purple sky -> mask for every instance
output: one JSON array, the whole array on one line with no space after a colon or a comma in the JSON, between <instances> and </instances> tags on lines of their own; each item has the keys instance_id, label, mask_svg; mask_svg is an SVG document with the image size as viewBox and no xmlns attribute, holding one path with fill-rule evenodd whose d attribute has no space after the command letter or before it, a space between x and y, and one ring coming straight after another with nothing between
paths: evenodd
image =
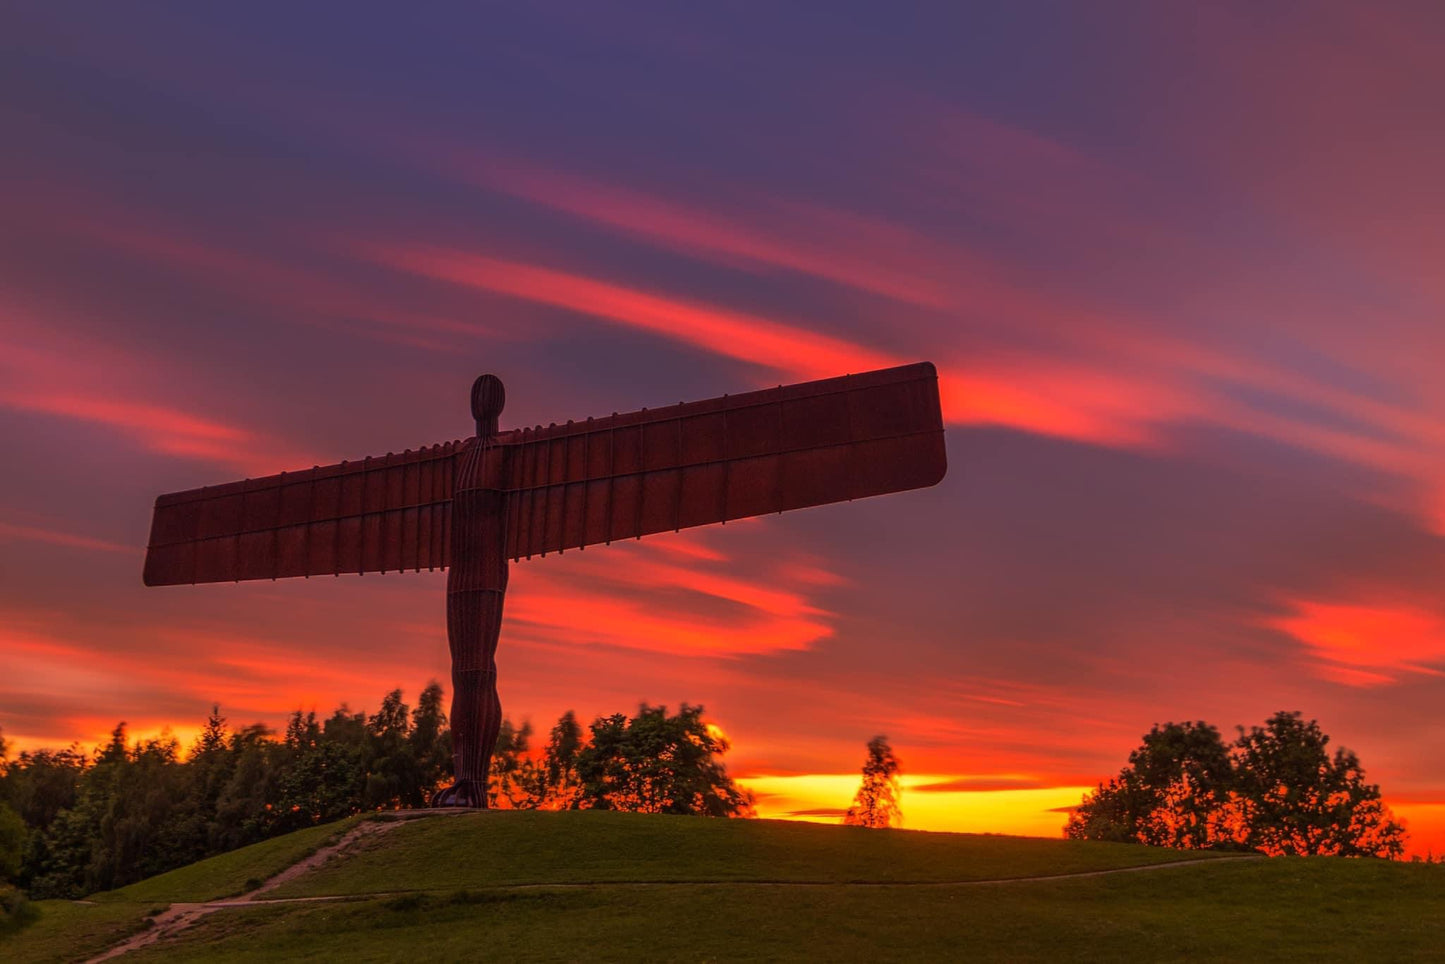
<instances>
[{"instance_id":1,"label":"purple sky","mask_svg":"<svg viewBox=\"0 0 1445 964\"><path fill-rule=\"evenodd\" d=\"M1355 751L1398 810L1445 835L1445 727L1432 721L1445 691L1445 273L1443 17L1430 4L1168 5L1137 3L815 8L541 5L419 15L248 3L227 13L172 6L8 11L0 39L0 443L0 728L22 746L92 741L122 718L139 732L195 728L215 700L233 720L278 722L293 707L372 706L393 685L412 693L447 670L440 574L146 591L139 569L155 494L466 436L470 379L491 370L509 386L504 426L574 419L927 358L941 371L951 472L938 488L515 566L500 657L504 707L542 727L569 706L585 717L649 702L700 701L732 737L735 772L817 774L855 772L865 739L884 730L911 771L1041 787L1089 784L1114 771L1154 721L1203 718L1225 729L1297 708Z\"/></svg>"}]
</instances>

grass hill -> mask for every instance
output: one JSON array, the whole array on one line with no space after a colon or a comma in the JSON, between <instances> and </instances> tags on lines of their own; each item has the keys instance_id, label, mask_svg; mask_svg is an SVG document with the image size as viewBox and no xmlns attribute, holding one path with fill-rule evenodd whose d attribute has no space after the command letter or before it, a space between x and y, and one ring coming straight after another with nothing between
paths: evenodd
<instances>
[{"instance_id":1,"label":"grass hill","mask_svg":"<svg viewBox=\"0 0 1445 964\"><path fill-rule=\"evenodd\" d=\"M167 935L120 958L124 962L325 960L878 959L1070 960L1219 959L1381 960L1438 959L1445 942L1445 866L1325 859L1229 859L1135 846L1007 837L868 830L772 821L732 821L596 812L494 812L430 816L382 825L351 820L278 838L90 898L92 902L40 901L38 920L0 940L0 961L81 961L149 927ZM191 907L250 891L319 848L345 838L338 855L286 881L274 881L243 906ZM195 915L192 926L171 930L181 912Z\"/></svg>"}]
</instances>

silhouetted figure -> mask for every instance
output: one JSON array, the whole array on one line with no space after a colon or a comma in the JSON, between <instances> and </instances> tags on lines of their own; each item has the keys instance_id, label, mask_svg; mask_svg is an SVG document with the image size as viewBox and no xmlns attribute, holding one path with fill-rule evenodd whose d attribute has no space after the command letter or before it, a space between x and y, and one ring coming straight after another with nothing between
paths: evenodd
<instances>
[{"instance_id":1,"label":"silhouetted figure","mask_svg":"<svg viewBox=\"0 0 1445 964\"><path fill-rule=\"evenodd\" d=\"M451 560L447 586L447 620L453 683L451 716L456 784L436 794L433 806L487 807L487 769L503 717L497 690L495 656L499 638L509 569L506 553L506 494L501 487L507 450L495 445L499 417L505 402L504 386L494 375L482 375L473 384L471 404L477 432L458 458L459 470L452 499Z\"/></svg>"},{"instance_id":2,"label":"silhouetted figure","mask_svg":"<svg viewBox=\"0 0 1445 964\"><path fill-rule=\"evenodd\" d=\"M500 379L483 374L471 388L476 436L413 451L160 496L157 500L144 576L147 585L188 584L317 575L448 568L447 623L452 662L452 725L455 784L434 797L437 806L486 807L488 767L501 722L495 664L509 561L661 532L934 485L946 474L946 459L936 371L929 362L541 428L499 431L505 396Z\"/></svg>"}]
</instances>

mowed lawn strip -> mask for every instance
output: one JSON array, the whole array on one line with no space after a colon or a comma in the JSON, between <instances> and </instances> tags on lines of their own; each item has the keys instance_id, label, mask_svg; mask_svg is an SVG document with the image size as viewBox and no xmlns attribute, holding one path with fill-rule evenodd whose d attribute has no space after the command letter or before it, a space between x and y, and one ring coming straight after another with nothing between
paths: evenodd
<instances>
[{"instance_id":1,"label":"mowed lawn strip","mask_svg":"<svg viewBox=\"0 0 1445 964\"><path fill-rule=\"evenodd\" d=\"M90 899L103 902L198 902L236 896L248 889L248 885L263 881L303 859L352 828L366 817L358 816L298 831L235 850L114 890L93 895Z\"/></svg>"},{"instance_id":2,"label":"mowed lawn strip","mask_svg":"<svg viewBox=\"0 0 1445 964\"><path fill-rule=\"evenodd\" d=\"M521 890L376 898L354 903L284 904L257 910L218 912L171 943L136 954L135 961L264 962L345 959L361 962L409 959L596 960L897 960L902 959L1043 960L1438 960L1445 938L1445 867L1331 859L1280 859L1209 864L1072 880L908 887L862 884L671 884Z\"/></svg>"},{"instance_id":3,"label":"mowed lawn strip","mask_svg":"<svg viewBox=\"0 0 1445 964\"><path fill-rule=\"evenodd\" d=\"M129 904L80 904L65 900L46 900L33 903L40 917L18 931L0 936L0 961L33 964L46 964L84 960L96 955L134 933L146 928L145 913L150 908Z\"/></svg>"},{"instance_id":4,"label":"mowed lawn strip","mask_svg":"<svg viewBox=\"0 0 1445 964\"><path fill-rule=\"evenodd\" d=\"M199 902L241 894L249 883L273 876L350 829L363 818L356 817L278 837L220 855L114 890L93 895L89 904L54 899L34 903L40 918L12 934L0 935L0 961L48 962L83 960L149 926L146 919L152 912L164 910L171 902Z\"/></svg>"},{"instance_id":5,"label":"mowed lawn strip","mask_svg":"<svg viewBox=\"0 0 1445 964\"><path fill-rule=\"evenodd\" d=\"M637 881L954 881L1069 873L1204 858L1211 855L1117 844L904 831L878 831L784 821L732 820L592 811L560 812L503 811L414 820L365 845L344 862L331 864L268 893L266 897L441 891L525 884Z\"/></svg>"}]
</instances>

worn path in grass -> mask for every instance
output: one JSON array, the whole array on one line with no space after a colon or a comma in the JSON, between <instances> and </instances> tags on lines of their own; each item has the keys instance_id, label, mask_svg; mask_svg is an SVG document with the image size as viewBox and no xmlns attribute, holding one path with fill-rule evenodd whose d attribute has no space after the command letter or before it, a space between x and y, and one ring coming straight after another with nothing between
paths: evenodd
<instances>
[{"instance_id":1,"label":"worn path in grass","mask_svg":"<svg viewBox=\"0 0 1445 964\"><path fill-rule=\"evenodd\" d=\"M314 870L353 846L360 840L395 828L399 823L373 820L356 824L333 843L322 847L271 877L238 899L197 903L173 903L163 912L152 917L149 929L133 935L89 960L86 964L97 964L167 939L195 924L205 915L220 909L248 906L263 895L308 872Z\"/></svg>"},{"instance_id":2,"label":"worn path in grass","mask_svg":"<svg viewBox=\"0 0 1445 964\"><path fill-rule=\"evenodd\" d=\"M168 939L197 923L207 914L223 910L253 910L275 905L362 900L367 898L346 894L283 898L259 899L260 894L279 885L278 881L268 881L266 886L241 898L201 903L177 903L154 919L154 927L91 959L87 964L95 964ZM944 887L977 886L1086 878L1219 862L1211 859L1192 859L1162 863L1064 874L957 881L821 882L799 881L750 881L744 883L778 887ZM601 886L672 887L704 887L727 888L737 886L736 882L696 881L672 881L661 884L638 881L634 882L608 882ZM600 886L594 882L526 884L495 888L500 894L510 891L584 889ZM289 880L319 865L331 856L327 851L318 854L278 875ZM341 851L364 833L389 829L390 824L362 824L330 851ZM403 898L433 891L397 891L375 897ZM1263 857L1241 856L1225 860L1259 860Z\"/></svg>"},{"instance_id":3,"label":"worn path in grass","mask_svg":"<svg viewBox=\"0 0 1445 964\"><path fill-rule=\"evenodd\" d=\"M405 835L412 839L404 842L372 840L380 833L401 827L400 821L367 821L354 826L338 840L301 859L239 898L197 902L177 902L151 919L153 927L133 935L90 960L90 964L111 959L168 940L199 922L206 915L224 910L252 910L279 904L363 899L366 893L356 890L356 877L369 878L366 858L371 855L385 863L384 874L392 886L383 896L396 898L417 894L434 894L438 889L430 877L425 888L404 888L397 885L418 857L434 868L432 852L438 842L455 853L455 828L443 824L424 831L416 824ZM727 886L732 883L768 884L777 886L832 887L863 885L886 886L922 886L983 885L1033 880L1049 880L1102 875L1210 862L1211 858L1195 858L1056 874L960 879L900 879L895 875L880 879L805 879L738 877L744 868L726 863L710 868L725 879L671 877L667 880L555 880L545 883L531 881L497 885L495 862L489 861L487 880L471 882L489 885L493 891L593 887L602 882L610 886ZM601 819L615 830L621 822L630 821L629 830L638 831L612 843L634 844L657 833L660 818L652 817L643 822L619 815L609 815ZM350 882L345 890L332 893L313 893L328 886L326 880L301 879L327 865ZM520 821L529 821L533 829L565 819L598 821L594 818L564 817L553 815L512 816L509 829L512 840L521 828L514 825ZM295 881L295 889L314 891L307 896L264 897ZM531 847L511 855L531 863L534 875L538 869ZM781 833L790 838L794 850L801 839L816 839L815 832L793 835L783 828ZM853 846L882 839L875 835L851 834ZM690 820L666 828L699 832L702 826ZM406 817L457 816L452 812L422 811ZM679 855L675 846L669 846L668 863L676 870ZM472 819L497 820L496 813L476 814L462 812ZM946 872L947 863L925 869L924 873ZM750 856L773 862L767 853L755 853ZM1154 858L1159 852L1127 855ZM488 855L495 857L498 849L494 840ZM934 845L946 838L936 835L931 839ZM736 830L729 830L726 836L736 836ZM332 861L341 855L351 859ZM373 844L368 855L365 844ZM837 870L835 852L832 869ZM333 884L340 884L333 874Z\"/></svg>"},{"instance_id":4,"label":"worn path in grass","mask_svg":"<svg viewBox=\"0 0 1445 964\"><path fill-rule=\"evenodd\" d=\"M261 899L261 895L320 866L364 837L392 828L397 824L364 823L354 829L335 845L324 849L284 871L255 891L236 899L196 903L173 904L166 912L154 918L154 927L125 941L87 963L94 964L170 939L199 922L207 914L225 910L254 910L274 905L364 900L365 895L341 894ZM600 883L607 887L697 887L732 888L739 883L777 887L832 888L865 886L882 887L965 887L1085 878L1217 862L1221 859L1256 860L1264 858L1250 856L1228 858L1201 858L1060 874L950 881L922 880L858 881L824 881L782 880L732 881L673 880L662 883L643 881L612 881ZM540 884L518 884L492 888L494 895L531 890L587 889L599 886L598 881ZM372 896L399 899L436 893L432 890L395 891Z\"/></svg>"},{"instance_id":5,"label":"worn path in grass","mask_svg":"<svg viewBox=\"0 0 1445 964\"><path fill-rule=\"evenodd\" d=\"M45 900L34 903L40 918L15 933L0 938L0 961L67 962L87 960L133 935L147 931L175 903L204 903L249 893L264 885L262 881L275 881L288 868L304 863L308 857L340 839L365 822L358 817L296 832L232 851L111 891L98 893L83 901Z\"/></svg>"},{"instance_id":6,"label":"worn path in grass","mask_svg":"<svg viewBox=\"0 0 1445 964\"><path fill-rule=\"evenodd\" d=\"M1055 879L915 886L848 884L823 885L728 883L529 888L364 898L356 901L270 904L238 913L214 914L165 945L144 949L132 963L318 961L491 960L523 961L822 960L1120 961L1165 960L1335 961L1400 960L1438 961L1445 930L1445 878L1441 868L1370 861L1277 859L1210 861L1133 873L1106 873Z\"/></svg>"},{"instance_id":7,"label":"worn path in grass","mask_svg":"<svg viewBox=\"0 0 1445 964\"><path fill-rule=\"evenodd\" d=\"M15 959L83 960L106 948L126 952L125 964L164 960L330 960L343 945L348 959L383 961L429 956L531 960L897 958L968 955L978 960L1072 958L1429 959L1445 939L1445 869L1371 861L1265 860L1073 841L861 829L771 821L727 821L611 813L465 813L450 819L408 819L382 834L354 822L270 841L95 898L92 906L61 904L56 919L35 924L72 943ZM127 941L147 908L166 922L146 933L147 941ZM235 886L244 867L254 868L246 887ZM261 865L267 866L265 891L256 886ZM95 943L106 926L113 936Z\"/></svg>"},{"instance_id":8,"label":"worn path in grass","mask_svg":"<svg viewBox=\"0 0 1445 964\"><path fill-rule=\"evenodd\" d=\"M454 821L412 821L382 842L362 843L342 862L332 863L276 889L271 896L370 895L555 884L776 883L943 883L1046 876L1164 863L1184 859L1220 859L1207 855L1121 844L911 831L873 831L860 828L761 820L744 821L592 811L558 813L511 811L467 814Z\"/></svg>"}]
</instances>

